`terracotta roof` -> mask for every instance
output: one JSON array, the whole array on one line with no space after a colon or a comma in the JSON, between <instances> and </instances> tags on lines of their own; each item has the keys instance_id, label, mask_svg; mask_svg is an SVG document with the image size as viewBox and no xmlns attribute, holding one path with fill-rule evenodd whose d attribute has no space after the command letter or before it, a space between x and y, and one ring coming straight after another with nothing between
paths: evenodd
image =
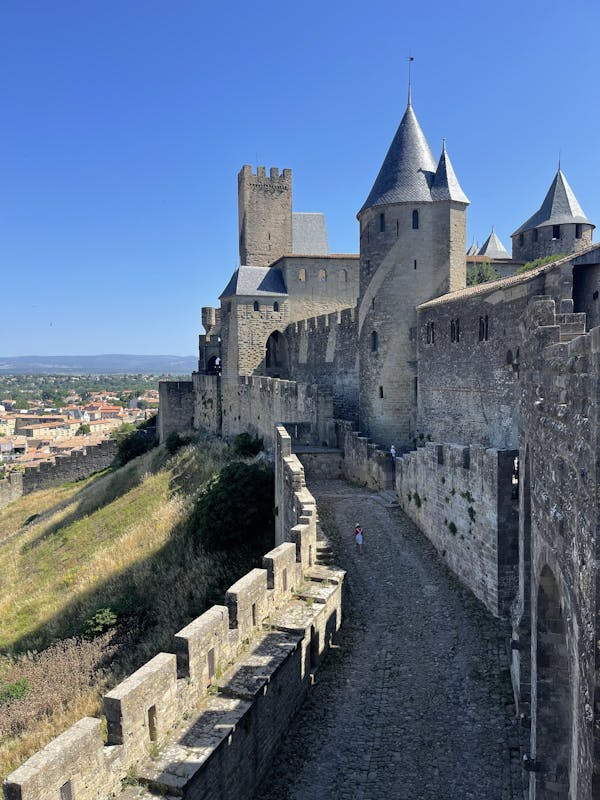
<instances>
[{"instance_id":1,"label":"terracotta roof","mask_svg":"<svg viewBox=\"0 0 600 800\"><path fill-rule=\"evenodd\" d=\"M475 296L487 294L527 282L533 278L550 271L561 265L574 260L587 253L600 249L600 244L594 244L575 253L523 273L469 287L442 295L417 306L418 311L462 299L468 299Z\"/></svg>"}]
</instances>

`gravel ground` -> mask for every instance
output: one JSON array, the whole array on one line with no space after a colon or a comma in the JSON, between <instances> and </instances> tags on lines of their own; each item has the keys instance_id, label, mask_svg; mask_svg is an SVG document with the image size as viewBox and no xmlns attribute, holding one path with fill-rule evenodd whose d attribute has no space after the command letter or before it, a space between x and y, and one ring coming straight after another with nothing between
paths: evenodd
<instances>
[{"instance_id":1,"label":"gravel ground","mask_svg":"<svg viewBox=\"0 0 600 800\"><path fill-rule=\"evenodd\" d=\"M318 673L316 683L282 745L271 770L255 794L255 800L313 800L317 798L349 800L468 800L522 800L517 731L514 721L506 647L507 630L484 609L450 574L429 544L399 508L390 508L383 497L335 480L309 486L317 499L322 525L335 554L335 564L347 570L343 625L338 641ZM358 554L351 532L358 521L365 529L364 553Z\"/></svg>"}]
</instances>

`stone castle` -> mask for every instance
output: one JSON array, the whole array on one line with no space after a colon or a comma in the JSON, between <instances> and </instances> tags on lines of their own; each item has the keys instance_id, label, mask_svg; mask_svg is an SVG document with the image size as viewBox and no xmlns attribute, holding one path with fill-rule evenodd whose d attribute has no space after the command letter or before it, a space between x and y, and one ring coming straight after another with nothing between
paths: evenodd
<instances>
[{"instance_id":1,"label":"stone castle","mask_svg":"<svg viewBox=\"0 0 600 800\"><path fill-rule=\"evenodd\" d=\"M144 777L145 786L171 788L183 797L241 797L249 794L308 684L310 672L339 622L341 573L322 574L315 565L316 508L304 480L312 475L340 476L375 489L394 489L401 506L433 544L447 564L493 614L506 620L516 710L522 726L530 798L600 798L600 724L597 536L600 438L600 247L592 244L592 228L560 168L540 208L512 235L512 261L493 233L475 258L503 261L503 279L466 288L466 216L468 204L444 145L436 161L408 98L408 106L370 192L359 212L360 254L329 254L323 216L292 212L292 171L245 166L238 175L240 263L220 297L220 308L203 308L198 369L189 381L161 383L159 429L162 440L172 431L199 430L229 438L246 430L262 437L275 458L277 548L265 557L265 564L229 590L225 606L216 606L176 636L176 655L163 654L107 695L108 744L103 746L99 721L83 720L9 776L4 789L7 800L56 797L101 798L132 766L143 762L144 748L174 724L174 709L187 713L214 682L218 658L228 664L223 697L211 698L189 737L202 751L174 750ZM284 697L279 707L266 683L241 684L235 676L261 667L260 654L272 659L269 639L283 651L268 682ZM550 254L557 260L514 275L514 266ZM393 443L399 456L393 466L388 450ZM303 579L310 604L297 591ZM261 623L276 619L271 633Z\"/></svg>"},{"instance_id":2,"label":"stone castle","mask_svg":"<svg viewBox=\"0 0 600 800\"><path fill-rule=\"evenodd\" d=\"M600 586L597 562L600 377L600 246L591 244L593 230L560 167L539 209L512 234L512 261L493 232L478 256L514 265L502 279L466 288L466 218L468 203L444 145L436 160L417 120L410 100L370 193L359 211L360 254L329 254L322 216L292 213L292 171L244 166L238 175L240 264L220 297L220 307L201 310L206 334L200 336L199 368L190 381L161 385L161 433L193 427L228 437L249 429L273 448L274 425L285 424L307 473L325 469L373 488L395 487L399 503L436 547L449 566L494 614L509 620L512 631L509 643L515 700L526 741L524 763L530 774L530 798L600 798L600 706L597 692L600 645L596 600ZM556 260L514 275L516 266L549 255ZM399 453L394 470L388 453L391 443Z\"/></svg>"}]
</instances>

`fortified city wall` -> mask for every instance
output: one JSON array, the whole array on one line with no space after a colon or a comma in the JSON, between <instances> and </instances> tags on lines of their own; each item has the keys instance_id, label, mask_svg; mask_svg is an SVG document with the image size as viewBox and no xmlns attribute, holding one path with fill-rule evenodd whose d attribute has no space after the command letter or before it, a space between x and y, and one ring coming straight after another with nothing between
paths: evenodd
<instances>
[{"instance_id":1,"label":"fortified city wall","mask_svg":"<svg viewBox=\"0 0 600 800\"><path fill-rule=\"evenodd\" d=\"M312 565L316 544L316 503L305 485L302 467L291 451L290 437L282 427L276 433L277 502L278 506L277 547L263 557L263 568L253 570L227 590L224 604L214 606L175 635L172 653L161 653L105 695L106 742L101 719L83 718L5 779L4 800L52 800L69 797L79 800L103 800L117 795L125 799L168 794L194 800L247 799L267 769L274 750L311 685L312 675L341 622L341 591L344 572ZM123 790L123 778L136 774L138 786Z\"/></svg>"},{"instance_id":2,"label":"fortified city wall","mask_svg":"<svg viewBox=\"0 0 600 800\"><path fill-rule=\"evenodd\" d=\"M543 292L558 299L572 296L572 266L568 263L548 273L548 267L525 274L504 279L501 284L482 285L422 304L418 310L418 392L417 439L462 444L475 444L502 449L516 449L518 440L519 386L519 361L525 331L520 324L526 308L532 297Z\"/></svg>"},{"instance_id":3,"label":"fortified city wall","mask_svg":"<svg viewBox=\"0 0 600 800\"><path fill-rule=\"evenodd\" d=\"M358 332L355 308L347 308L340 311L307 319L288 325L285 331L288 350L290 374L302 382L315 383L321 387L329 387L333 395L333 414L337 419L358 420L358 352L356 344Z\"/></svg>"},{"instance_id":4,"label":"fortified city wall","mask_svg":"<svg viewBox=\"0 0 600 800\"><path fill-rule=\"evenodd\" d=\"M396 488L401 507L433 544L453 572L486 606L495 616L509 616L510 606L517 592L518 576L518 502L516 474L513 470L517 450L499 450L428 443L423 447L396 460Z\"/></svg>"},{"instance_id":5,"label":"fortified city wall","mask_svg":"<svg viewBox=\"0 0 600 800\"><path fill-rule=\"evenodd\" d=\"M218 376L194 373L193 378L195 404L194 409L194 427L199 430L229 438L243 432L248 432L263 438L266 448L273 449L274 444L273 431L276 424L294 425L302 433L298 438L306 443L321 444L330 442L333 434L333 408L331 391L311 385L261 376L240 376L236 382L228 382Z\"/></svg>"},{"instance_id":6,"label":"fortified city wall","mask_svg":"<svg viewBox=\"0 0 600 800\"><path fill-rule=\"evenodd\" d=\"M600 776L594 773L594 749L600 746L598 725L593 725L593 709L598 710L598 642L597 599L599 595L598 562L599 514L598 510L600 409L600 327L570 340L572 319L567 300L558 305L551 296L533 298L523 324L532 332L523 351L521 373L522 390L520 416L521 503L520 514L520 592L514 611L513 675L521 711L532 724L531 757L540 768L540 780L554 784L563 797L587 797L592 784L594 798L600 786Z\"/></svg>"},{"instance_id":7,"label":"fortified city wall","mask_svg":"<svg viewBox=\"0 0 600 800\"><path fill-rule=\"evenodd\" d=\"M74 450L68 455L58 455L52 456L52 460L42 462L38 465L25 468L24 472L10 472L6 478L0 481L0 507L6 505L21 496L42 489L53 487L69 481L79 480L87 477L93 473L111 466L115 458L117 450L116 442L112 440L106 440L98 444L86 446L83 450Z\"/></svg>"}]
</instances>

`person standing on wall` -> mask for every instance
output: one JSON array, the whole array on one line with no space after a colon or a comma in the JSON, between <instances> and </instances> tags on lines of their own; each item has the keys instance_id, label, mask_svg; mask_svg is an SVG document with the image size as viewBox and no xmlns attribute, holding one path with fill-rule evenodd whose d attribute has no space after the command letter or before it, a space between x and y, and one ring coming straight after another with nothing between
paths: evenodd
<instances>
[{"instance_id":1,"label":"person standing on wall","mask_svg":"<svg viewBox=\"0 0 600 800\"><path fill-rule=\"evenodd\" d=\"M364 532L361 526L357 523L354 531L354 535L357 548L358 552L362 554L364 539Z\"/></svg>"}]
</instances>

